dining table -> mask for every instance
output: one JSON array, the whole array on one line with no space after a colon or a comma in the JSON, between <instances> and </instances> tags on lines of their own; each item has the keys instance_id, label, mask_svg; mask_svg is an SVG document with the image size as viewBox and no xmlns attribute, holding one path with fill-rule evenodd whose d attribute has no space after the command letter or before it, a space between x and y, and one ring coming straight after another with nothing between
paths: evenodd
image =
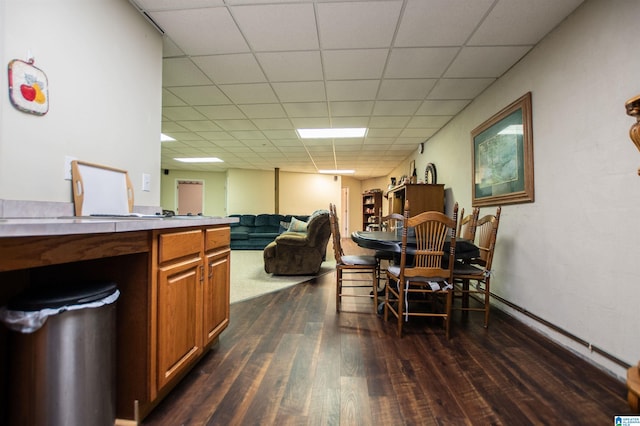
<instances>
[{"instance_id":1,"label":"dining table","mask_svg":"<svg viewBox=\"0 0 640 426\"><path fill-rule=\"evenodd\" d=\"M352 240L359 246L365 248L380 251L390 252L398 255L398 259L401 252L402 240L402 234L392 231L354 231L351 235ZM480 256L480 250L472 241L461 238L456 238L455 256L457 260L467 260L476 258ZM415 252L416 244L416 237L410 234L407 238L407 254L412 256ZM449 244L446 240L444 250L447 254L449 250Z\"/></svg>"}]
</instances>

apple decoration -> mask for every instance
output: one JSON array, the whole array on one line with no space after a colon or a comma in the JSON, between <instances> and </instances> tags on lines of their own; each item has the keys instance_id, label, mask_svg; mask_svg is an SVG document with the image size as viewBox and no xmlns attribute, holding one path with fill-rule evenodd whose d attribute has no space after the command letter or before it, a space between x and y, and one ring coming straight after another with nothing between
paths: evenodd
<instances>
[{"instance_id":1,"label":"apple decoration","mask_svg":"<svg viewBox=\"0 0 640 426\"><path fill-rule=\"evenodd\" d=\"M47 113L49 108L48 84L47 77L43 71L33 65L35 61L31 58L27 61L16 59L9 62L9 77L10 101L15 108L21 111L38 115L43 115Z\"/></svg>"},{"instance_id":2,"label":"apple decoration","mask_svg":"<svg viewBox=\"0 0 640 426\"><path fill-rule=\"evenodd\" d=\"M34 101L36 97L36 89L32 86L25 84L20 85L20 90L23 97L28 101Z\"/></svg>"}]
</instances>

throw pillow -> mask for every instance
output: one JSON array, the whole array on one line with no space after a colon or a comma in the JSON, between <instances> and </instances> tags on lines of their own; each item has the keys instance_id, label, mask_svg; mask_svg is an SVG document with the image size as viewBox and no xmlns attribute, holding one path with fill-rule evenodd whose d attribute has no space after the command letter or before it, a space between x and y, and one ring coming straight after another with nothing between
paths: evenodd
<instances>
[{"instance_id":1,"label":"throw pillow","mask_svg":"<svg viewBox=\"0 0 640 426\"><path fill-rule=\"evenodd\" d=\"M287 231L290 226L290 222L282 221L278 224L280 225L279 232L280 233Z\"/></svg>"},{"instance_id":2,"label":"throw pillow","mask_svg":"<svg viewBox=\"0 0 640 426\"><path fill-rule=\"evenodd\" d=\"M288 231L293 232L306 232L307 230L307 222L302 221L297 219L294 216L291 220L290 227L289 225Z\"/></svg>"}]
</instances>

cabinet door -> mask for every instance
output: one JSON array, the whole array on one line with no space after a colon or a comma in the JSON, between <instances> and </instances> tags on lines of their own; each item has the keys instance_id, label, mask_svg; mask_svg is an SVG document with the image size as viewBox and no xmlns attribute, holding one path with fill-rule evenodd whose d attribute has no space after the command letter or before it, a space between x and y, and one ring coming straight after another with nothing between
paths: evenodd
<instances>
[{"instance_id":1,"label":"cabinet door","mask_svg":"<svg viewBox=\"0 0 640 426\"><path fill-rule=\"evenodd\" d=\"M158 268L157 340L158 388L159 390L175 376L191 365L202 352L202 286L201 282L202 260L197 256Z\"/></svg>"},{"instance_id":2,"label":"cabinet door","mask_svg":"<svg viewBox=\"0 0 640 426\"><path fill-rule=\"evenodd\" d=\"M206 278L204 282L203 301L204 347L212 343L222 330L226 328L229 322L230 274L230 249L219 250L206 254Z\"/></svg>"}]
</instances>

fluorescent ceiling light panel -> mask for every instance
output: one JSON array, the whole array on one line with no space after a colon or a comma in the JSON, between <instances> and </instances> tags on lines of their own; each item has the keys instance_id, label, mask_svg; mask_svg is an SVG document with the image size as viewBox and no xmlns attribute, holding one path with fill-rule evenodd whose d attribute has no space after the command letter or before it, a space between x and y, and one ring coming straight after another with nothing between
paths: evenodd
<instances>
[{"instance_id":1,"label":"fluorescent ceiling light panel","mask_svg":"<svg viewBox=\"0 0 640 426\"><path fill-rule=\"evenodd\" d=\"M353 138L364 137L367 132L367 128L319 128L315 129L295 129L301 139L312 139L335 138Z\"/></svg>"},{"instance_id":2,"label":"fluorescent ceiling light panel","mask_svg":"<svg viewBox=\"0 0 640 426\"><path fill-rule=\"evenodd\" d=\"M161 142L174 141L176 141L177 140L169 136L162 133L160 138Z\"/></svg>"},{"instance_id":3,"label":"fluorescent ceiling light panel","mask_svg":"<svg viewBox=\"0 0 640 426\"><path fill-rule=\"evenodd\" d=\"M350 170L346 169L344 170L337 169L335 170L319 170L319 173L324 174L354 174L355 172L355 170Z\"/></svg>"},{"instance_id":4,"label":"fluorescent ceiling light panel","mask_svg":"<svg viewBox=\"0 0 640 426\"><path fill-rule=\"evenodd\" d=\"M174 160L187 163L215 163L224 162L224 161L216 157L203 157L199 158L174 158Z\"/></svg>"}]
</instances>

